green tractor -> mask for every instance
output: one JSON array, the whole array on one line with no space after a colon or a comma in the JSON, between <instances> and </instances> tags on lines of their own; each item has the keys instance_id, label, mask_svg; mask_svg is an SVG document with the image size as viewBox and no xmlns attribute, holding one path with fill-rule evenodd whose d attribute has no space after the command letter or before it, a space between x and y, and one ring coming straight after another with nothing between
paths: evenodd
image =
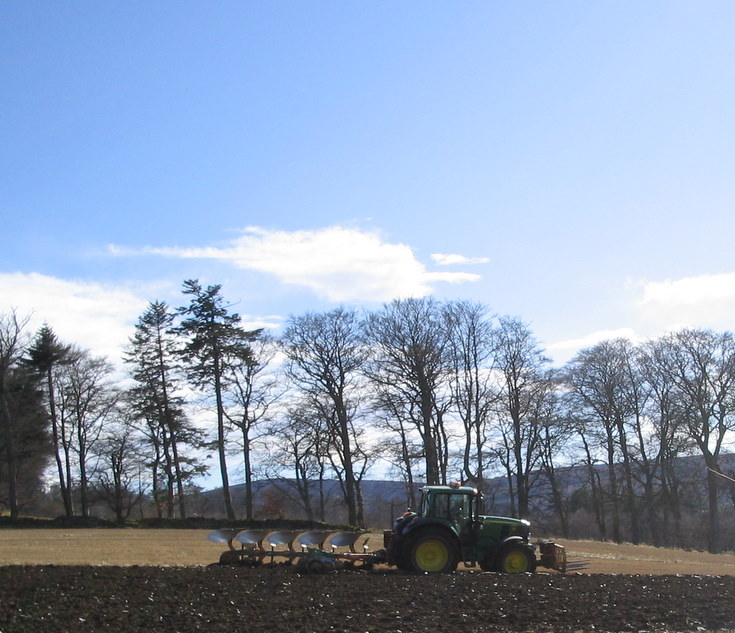
<instances>
[{"instance_id":1,"label":"green tractor","mask_svg":"<svg viewBox=\"0 0 735 633\"><path fill-rule=\"evenodd\" d=\"M423 487L419 512L405 512L395 523L392 530L384 532L384 541L386 562L408 571L435 573L454 571L461 561L468 567L478 566L484 571L495 571L505 573L532 573L539 566L566 572L568 568L564 547L550 541L538 543L539 556L536 555L536 546L530 542L530 523L523 519L480 515L480 507L482 496L475 488L455 484L450 486L427 486Z\"/></svg>"}]
</instances>

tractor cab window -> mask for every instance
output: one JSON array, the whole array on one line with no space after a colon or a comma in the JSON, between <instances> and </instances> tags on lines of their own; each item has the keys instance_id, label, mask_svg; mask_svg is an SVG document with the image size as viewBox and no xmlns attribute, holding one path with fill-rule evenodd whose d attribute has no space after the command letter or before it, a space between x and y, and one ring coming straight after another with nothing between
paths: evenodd
<instances>
[{"instance_id":1,"label":"tractor cab window","mask_svg":"<svg viewBox=\"0 0 735 633\"><path fill-rule=\"evenodd\" d=\"M449 504L449 515L450 520L459 526L465 525L470 517L469 499L467 495L461 494L450 495Z\"/></svg>"},{"instance_id":2,"label":"tractor cab window","mask_svg":"<svg viewBox=\"0 0 735 633\"><path fill-rule=\"evenodd\" d=\"M421 500L420 515L425 517L432 516L433 508L431 507L432 495L424 493Z\"/></svg>"},{"instance_id":3,"label":"tractor cab window","mask_svg":"<svg viewBox=\"0 0 735 633\"><path fill-rule=\"evenodd\" d=\"M440 494L435 496L433 512L433 516L437 518L444 518L459 526L464 525L470 517L469 500L466 494Z\"/></svg>"}]
</instances>

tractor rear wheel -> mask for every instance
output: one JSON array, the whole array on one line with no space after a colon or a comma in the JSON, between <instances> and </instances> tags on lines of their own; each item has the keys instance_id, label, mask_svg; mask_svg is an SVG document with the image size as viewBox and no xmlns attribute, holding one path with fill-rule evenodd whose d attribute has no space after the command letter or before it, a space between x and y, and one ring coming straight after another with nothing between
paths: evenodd
<instances>
[{"instance_id":1,"label":"tractor rear wheel","mask_svg":"<svg viewBox=\"0 0 735 633\"><path fill-rule=\"evenodd\" d=\"M504 573L535 573L536 565L535 555L525 547L518 545L514 545L503 550L497 560L497 571Z\"/></svg>"},{"instance_id":2,"label":"tractor rear wheel","mask_svg":"<svg viewBox=\"0 0 735 633\"><path fill-rule=\"evenodd\" d=\"M425 529L416 535L408 545L410 568L416 572L427 573L445 573L455 571L459 561L459 555L456 540L447 531L439 529Z\"/></svg>"}]
</instances>

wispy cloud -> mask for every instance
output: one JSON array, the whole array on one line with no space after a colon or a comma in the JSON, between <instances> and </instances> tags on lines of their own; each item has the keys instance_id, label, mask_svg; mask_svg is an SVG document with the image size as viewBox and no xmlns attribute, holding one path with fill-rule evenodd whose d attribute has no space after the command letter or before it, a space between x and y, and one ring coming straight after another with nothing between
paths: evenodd
<instances>
[{"instance_id":1,"label":"wispy cloud","mask_svg":"<svg viewBox=\"0 0 735 633\"><path fill-rule=\"evenodd\" d=\"M444 266L459 265L469 265L489 263L490 259L486 257L476 257L472 258L457 254L450 254L436 253L431 255L432 260L438 265Z\"/></svg>"},{"instance_id":2,"label":"wispy cloud","mask_svg":"<svg viewBox=\"0 0 735 633\"><path fill-rule=\"evenodd\" d=\"M440 282L451 283L464 283L480 280L479 275L462 272L450 273L430 272L415 256L413 250L406 244L385 242L378 233L337 226L317 230L285 231L268 230L257 227L247 227L241 236L221 247L208 246L187 248L167 247L149 247L134 252L118 246L111 246L109 252L115 255L148 254L174 258L211 259L228 262L236 267L272 275L282 283L306 288L323 298L337 302L385 301L398 297L425 296L433 291L432 284Z\"/></svg>"}]
</instances>

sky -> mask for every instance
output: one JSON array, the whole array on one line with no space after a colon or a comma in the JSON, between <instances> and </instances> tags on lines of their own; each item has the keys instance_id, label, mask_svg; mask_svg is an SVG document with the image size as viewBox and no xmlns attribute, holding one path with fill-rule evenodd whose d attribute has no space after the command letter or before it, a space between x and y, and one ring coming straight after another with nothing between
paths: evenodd
<instances>
[{"instance_id":1,"label":"sky","mask_svg":"<svg viewBox=\"0 0 735 633\"><path fill-rule=\"evenodd\" d=\"M732 330L735 311L735 105L735 4L729 0L605 1L283 1L71 2L6 0L0 8L0 311L29 315L31 328L48 322L60 338L116 360L148 302L162 299L174 308L188 303L181 290L184 279L222 285L222 294L248 325L269 327L277 335L289 316L347 306L370 311L395 298L431 296L441 300L467 299L526 321L555 364L563 364L581 348L618 335L641 341L684 326Z\"/></svg>"}]
</instances>

